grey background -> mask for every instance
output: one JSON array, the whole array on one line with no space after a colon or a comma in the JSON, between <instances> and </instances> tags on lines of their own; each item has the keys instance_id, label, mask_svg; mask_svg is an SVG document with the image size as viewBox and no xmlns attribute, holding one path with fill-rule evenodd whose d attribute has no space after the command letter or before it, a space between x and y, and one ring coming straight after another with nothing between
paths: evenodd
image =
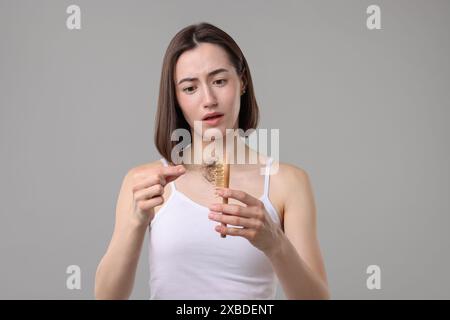
<instances>
[{"instance_id":1,"label":"grey background","mask_svg":"<svg viewBox=\"0 0 450 320\"><path fill-rule=\"evenodd\" d=\"M450 1L84 1L2 1L0 5L0 159L1 218L0 223L0 299L93 299L95 269L109 242L112 233L116 200L123 177L130 168L159 158L152 141L162 57L170 40L183 26L204 20L221 27L237 41L249 62L262 115L261 128L280 128L280 161L298 165L310 174L316 199L319 237L333 299L450 299L449 218L449 138L450 28ZM140 261L132 299L149 299L146 243ZM82 272L82 290L66 290L66 267L73 264L80 265ZM381 6L382 31L366 29L366 9L371 3ZM66 9L71 3L81 6L82 29L71 31L66 28ZM368 290L366 268L373 263L381 267L381 290Z\"/></svg>"}]
</instances>

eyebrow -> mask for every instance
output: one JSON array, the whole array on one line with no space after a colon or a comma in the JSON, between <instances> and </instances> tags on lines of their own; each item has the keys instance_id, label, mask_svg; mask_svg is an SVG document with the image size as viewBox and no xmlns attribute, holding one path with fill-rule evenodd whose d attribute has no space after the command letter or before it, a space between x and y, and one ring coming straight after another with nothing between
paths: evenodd
<instances>
[{"instance_id":1,"label":"eyebrow","mask_svg":"<svg viewBox=\"0 0 450 320\"><path fill-rule=\"evenodd\" d=\"M218 68L220 69L217 69L208 73L208 77L214 75L215 75L222 72L229 72L228 70L223 68ZM182 83L182 82L189 81L194 81L199 79L197 78L189 78L189 77L181 80L176 84L178 85Z\"/></svg>"}]
</instances>

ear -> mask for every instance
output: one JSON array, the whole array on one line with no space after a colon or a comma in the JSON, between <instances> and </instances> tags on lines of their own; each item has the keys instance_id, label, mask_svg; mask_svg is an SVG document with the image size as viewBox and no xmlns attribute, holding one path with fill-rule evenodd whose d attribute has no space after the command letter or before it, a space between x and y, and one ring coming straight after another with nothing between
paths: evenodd
<instances>
[{"instance_id":1,"label":"ear","mask_svg":"<svg viewBox=\"0 0 450 320\"><path fill-rule=\"evenodd\" d=\"M243 74L240 78L240 90L242 93L245 89L246 91L246 87L247 85L246 80L244 75Z\"/></svg>"}]
</instances>

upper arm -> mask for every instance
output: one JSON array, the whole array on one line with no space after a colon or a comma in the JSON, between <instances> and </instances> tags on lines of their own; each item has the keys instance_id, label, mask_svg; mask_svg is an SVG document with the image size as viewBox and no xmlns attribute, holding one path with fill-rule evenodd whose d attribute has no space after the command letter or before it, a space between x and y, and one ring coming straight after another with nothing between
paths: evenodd
<instances>
[{"instance_id":1,"label":"upper arm","mask_svg":"<svg viewBox=\"0 0 450 320\"><path fill-rule=\"evenodd\" d=\"M285 201L284 210L284 231L287 237L296 249L299 255L312 271L322 279L328 285L328 281L317 235L317 222L315 201L310 179L307 172L294 166L287 165L285 168L284 180L287 182L284 184L289 192L286 192L287 196Z\"/></svg>"}]
</instances>

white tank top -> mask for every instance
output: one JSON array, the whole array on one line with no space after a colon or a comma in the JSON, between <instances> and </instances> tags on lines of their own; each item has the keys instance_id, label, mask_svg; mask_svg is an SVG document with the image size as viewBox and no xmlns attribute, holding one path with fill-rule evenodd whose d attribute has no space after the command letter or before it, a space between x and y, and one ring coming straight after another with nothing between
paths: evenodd
<instances>
[{"instance_id":1,"label":"white tank top","mask_svg":"<svg viewBox=\"0 0 450 320\"><path fill-rule=\"evenodd\" d=\"M150 299L206 299L275 299L278 280L269 260L263 252L255 247L245 238L238 236L228 236L222 239L219 233L213 229L219 223L208 219L209 208L195 202L177 189L172 180L170 196L156 214L149 227L148 255L149 259L150 287ZM269 158L266 167L264 185L264 194L260 199L274 222L280 226L280 220L276 210L269 199L269 170L273 159ZM168 166L166 159L162 158L163 166Z\"/></svg>"}]
</instances>

